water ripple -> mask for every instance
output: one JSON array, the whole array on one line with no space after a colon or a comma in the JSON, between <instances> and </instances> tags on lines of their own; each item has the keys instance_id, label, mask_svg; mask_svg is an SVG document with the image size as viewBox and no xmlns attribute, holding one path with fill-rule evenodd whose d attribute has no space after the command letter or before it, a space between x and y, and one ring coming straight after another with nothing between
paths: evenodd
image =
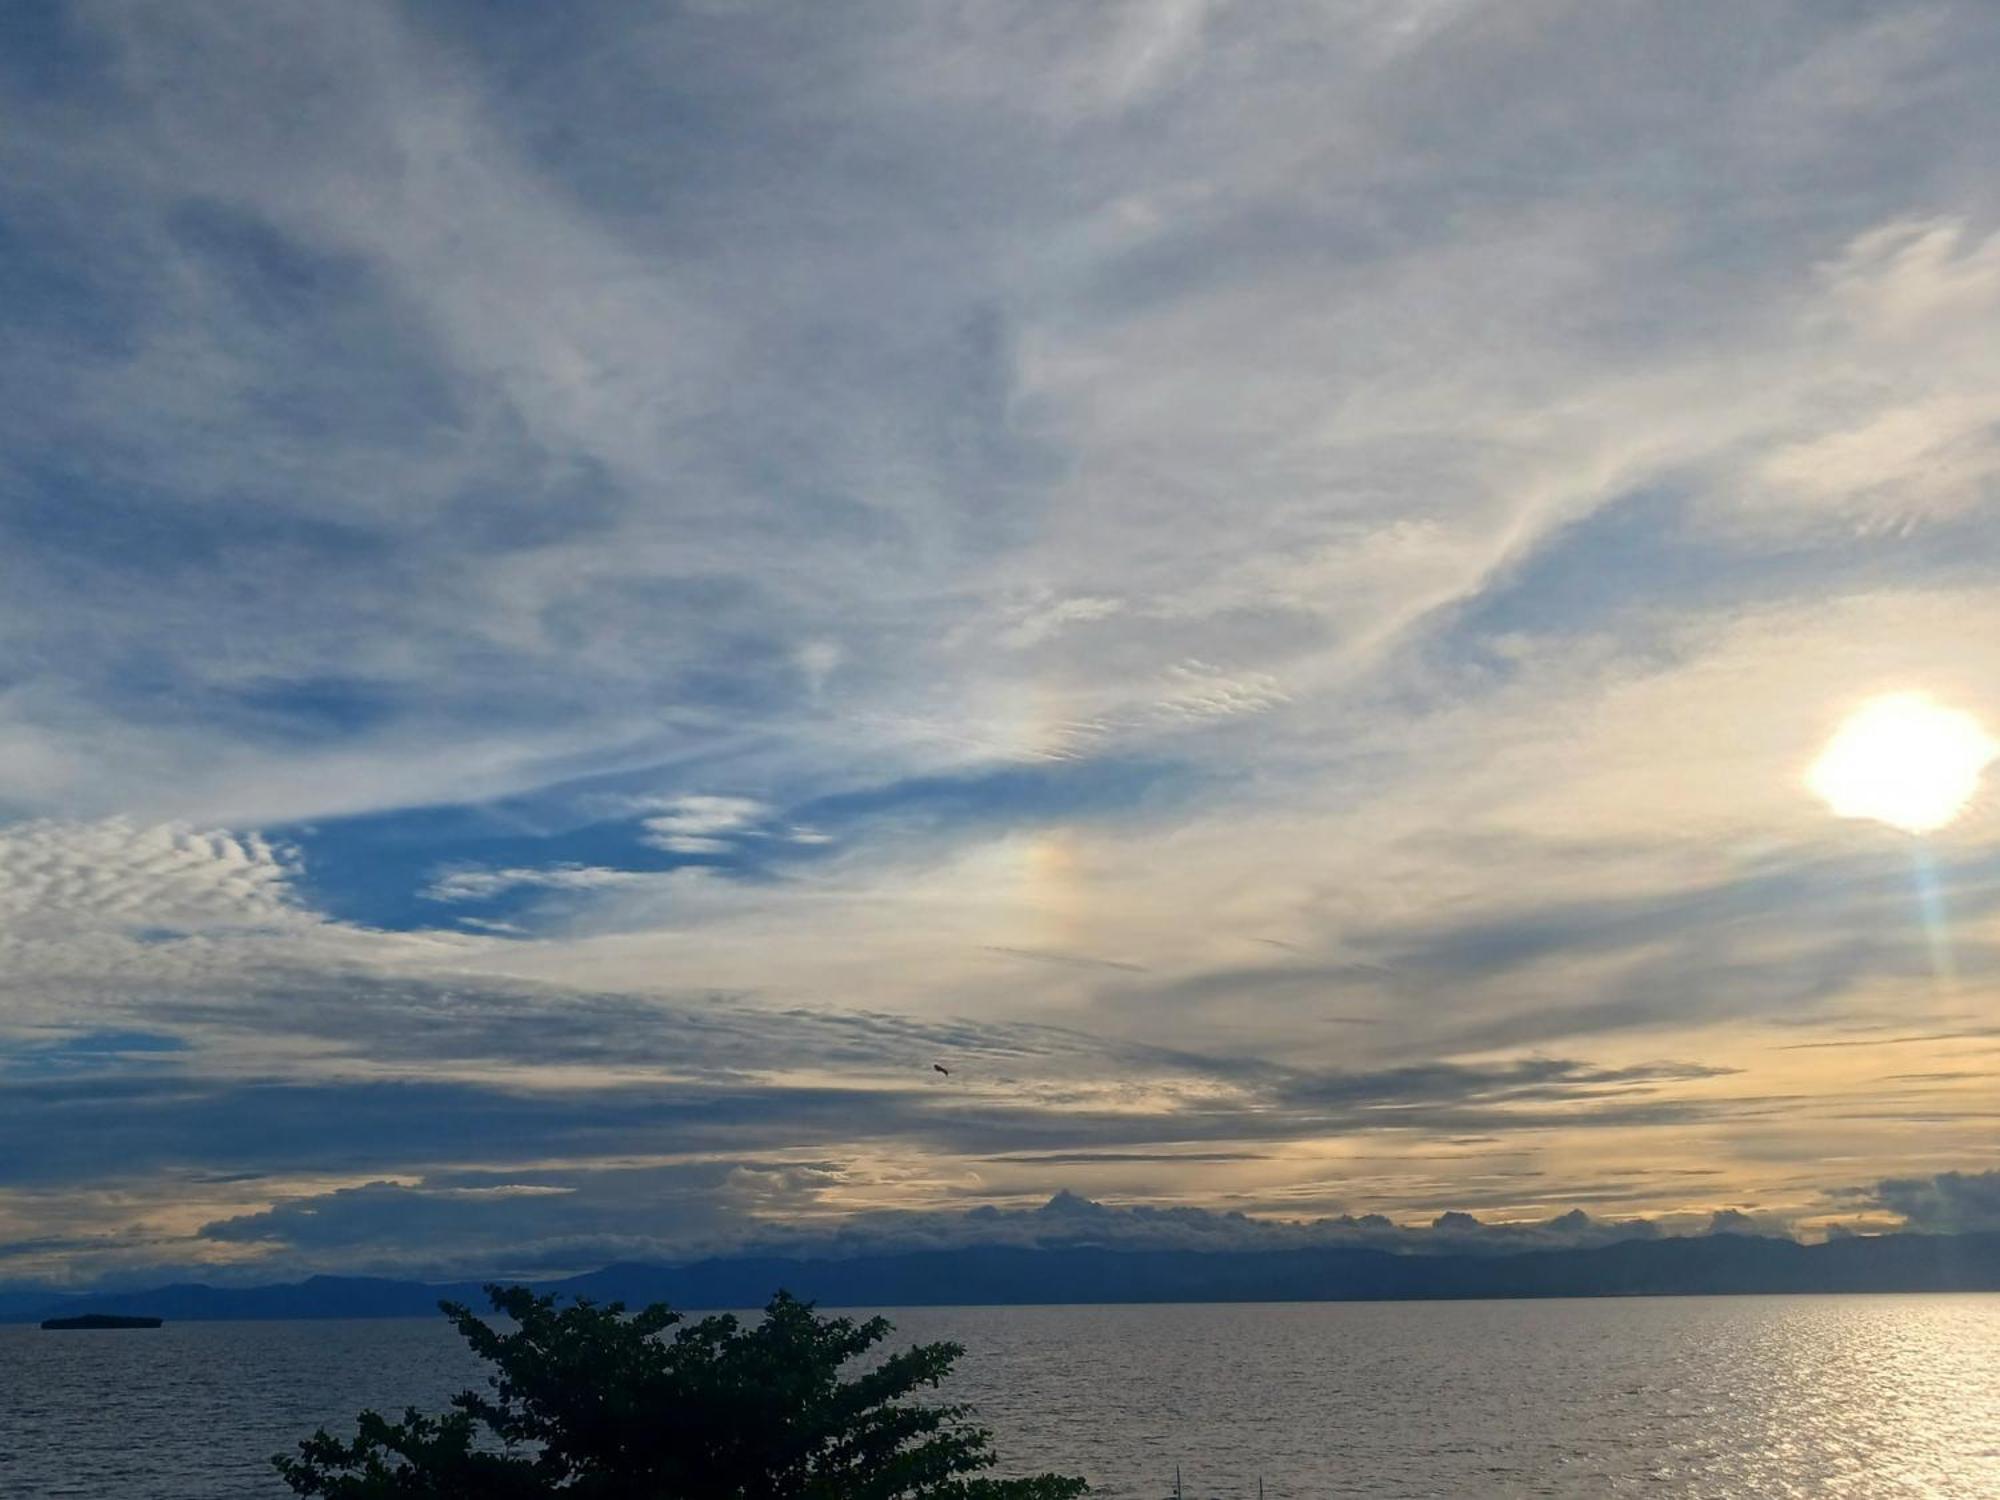
<instances>
[{"instance_id":1,"label":"water ripple","mask_svg":"<svg viewBox=\"0 0 2000 1500\"><path fill-rule=\"evenodd\" d=\"M908 1339L955 1338L970 1349L950 1395L977 1403L1011 1469L1084 1472L1110 1500L1159 1500L1179 1465L1191 1496L1282 1497L1740 1496L1880 1499L2000 1496L2000 1296L1654 1299L1545 1302L906 1310L890 1314ZM179 1324L149 1334L59 1334L0 1327L0 1496L89 1500L232 1500L283 1495L267 1459L323 1422L343 1432L360 1406L437 1405L480 1373L441 1321Z\"/></svg>"}]
</instances>

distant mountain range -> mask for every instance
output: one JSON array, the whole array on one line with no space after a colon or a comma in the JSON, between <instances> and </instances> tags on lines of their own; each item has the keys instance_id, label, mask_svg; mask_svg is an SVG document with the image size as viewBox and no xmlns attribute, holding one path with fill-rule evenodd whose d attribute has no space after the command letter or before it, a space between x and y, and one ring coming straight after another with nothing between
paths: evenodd
<instances>
[{"instance_id":1,"label":"distant mountain range","mask_svg":"<svg viewBox=\"0 0 2000 1500\"><path fill-rule=\"evenodd\" d=\"M720 1258L677 1266L627 1264L538 1285L543 1291L635 1305L661 1300L683 1309L756 1308L780 1287L832 1307L1259 1301L1326 1301L1773 1293L2000 1291L2000 1234L1855 1236L1809 1246L1778 1238L1716 1234L1504 1255L1405 1255L1354 1246L1237 1252L1064 1248L975 1247L822 1260L769 1257ZM94 1312L155 1315L171 1321L429 1316L442 1298L485 1306L479 1285L317 1275L302 1282L246 1288L180 1284L113 1294L61 1297L24 1293L0 1294L0 1321L22 1322Z\"/></svg>"}]
</instances>

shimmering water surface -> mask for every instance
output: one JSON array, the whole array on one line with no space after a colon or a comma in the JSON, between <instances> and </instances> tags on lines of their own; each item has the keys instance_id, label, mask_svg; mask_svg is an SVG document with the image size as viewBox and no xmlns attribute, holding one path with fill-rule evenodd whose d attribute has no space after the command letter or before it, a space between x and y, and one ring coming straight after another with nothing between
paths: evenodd
<instances>
[{"instance_id":1,"label":"shimmering water surface","mask_svg":"<svg viewBox=\"0 0 2000 1500\"><path fill-rule=\"evenodd\" d=\"M903 1337L958 1339L970 1350L950 1395L977 1403L1011 1469L1048 1467L1087 1475L1102 1495L1153 1499L1170 1492L1177 1462L1189 1496L1255 1496L1260 1475L1268 1496L2000 1496L2000 1297L1961 1296L910 1310L890 1313ZM0 1495L208 1500L285 1494L267 1459L322 1422L344 1431L360 1406L437 1405L480 1373L441 1321L185 1324L147 1333L64 1334L0 1327Z\"/></svg>"}]
</instances>

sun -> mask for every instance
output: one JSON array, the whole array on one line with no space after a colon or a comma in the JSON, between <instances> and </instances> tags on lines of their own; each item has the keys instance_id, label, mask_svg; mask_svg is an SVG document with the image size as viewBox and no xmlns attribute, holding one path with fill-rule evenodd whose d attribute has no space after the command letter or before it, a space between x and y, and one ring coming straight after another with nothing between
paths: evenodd
<instances>
[{"instance_id":1,"label":"sun","mask_svg":"<svg viewBox=\"0 0 2000 1500\"><path fill-rule=\"evenodd\" d=\"M1970 713L1940 705L1922 693L1899 693L1876 698L1861 706L1845 721L1808 772L1807 784L1838 817L1874 820L1916 835L1941 829L1960 815L1975 796L1983 770L2000 756L2000 746Z\"/></svg>"}]
</instances>

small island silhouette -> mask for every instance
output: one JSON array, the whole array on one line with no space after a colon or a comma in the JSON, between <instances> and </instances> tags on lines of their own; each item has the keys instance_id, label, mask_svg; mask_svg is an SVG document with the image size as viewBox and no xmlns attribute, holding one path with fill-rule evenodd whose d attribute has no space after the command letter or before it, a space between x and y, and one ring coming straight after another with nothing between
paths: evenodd
<instances>
[{"instance_id":1,"label":"small island silhouette","mask_svg":"<svg viewBox=\"0 0 2000 1500\"><path fill-rule=\"evenodd\" d=\"M158 1317L105 1314L85 1314L80 1316L51 1318L41 1322L40 1329L61 1331L74 1330L155 1329L163 1326L163 1319Z\"/></svg>"}]
</instances>

